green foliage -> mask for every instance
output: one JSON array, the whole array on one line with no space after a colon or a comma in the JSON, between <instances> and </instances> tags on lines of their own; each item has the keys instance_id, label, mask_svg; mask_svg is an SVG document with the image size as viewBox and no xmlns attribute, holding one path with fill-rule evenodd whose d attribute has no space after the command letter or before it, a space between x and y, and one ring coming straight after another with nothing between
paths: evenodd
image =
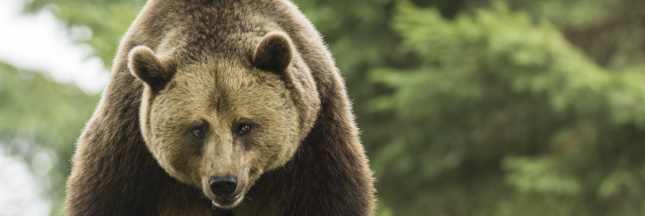
<instances>
[{"instance_id":1,"label":"green foliage","mask_svg":"<svg viewBox=\"0 0 645 216\"><path fill-rule=\"evenodd\" d=\"M294 0L324 36L346 81L365 145L378 181L379 215L644 215L645 187L645 162L642 156L645 130L645 31L642 27L644 0L610 0L546 1L516 0L497 1L401 0L352 1L330 0ZM48 82L39 75L27 80L20 78L19 74L32 74L3 65L0 70L10 73L0 73L0 123L11 122L0 126L0 140L9 146L28 138L58 161L51 173L54 191L60 201L63 181L69 170L68 159L83 121L87 120L98 97L84 95L74 88ZM28 11L51 8L57 17L69 24L72 35L84 27L92 30L92 36L78 41L90 44L105 62L111 62L119 40L144 1L106 0L32 0L28 5Z\"/></svg>"},{"instance_id":2,"label":"green foliage","mask_svg":"<svg viewBox=\"0 0 645 216\"><path fill-rule=\"evenodd\" d=\"M636 64L641 64L645 58L645 39L645 30L642 26L645 16L641 9L645 7L645 1L639 0L621 0L617 1L605 0L582 0L570 1L548 0L537 1L527 0L506 0L510 5L531 12L530 16L534 19L546 19L558 26L569 40L583 49L600 65L613 69L621 69Z\"/></svg>"},{"instance_id":3,"label":"green foliage","mask_svg":"<svg viewBox=\"0 0 645 216\"><path fill-rule=\"evenodd\" d=\"M69 161L74 150L74 142L79 135L84 124L90 116L98 100L98 95L87 95L75 86L53 82L36 72L19 70L0 61L0 147L5 149L10 154L30 162L32 170L36 175L42 179L41 183L48 185L56 208L60 208L64 195L65 180L70 170ZM54 209L56 213L61 209Z\"/></svg>"},{"instance_id":4,"label":"green foliage","mask_svg":"<svg viewBox=\"0 0 645 216\"><path fill-rule=\"evenodd\" d=\"M637 135L645 128L645 75L637 68L613 73L598 66L577 49L569 44L553 26L532 23L526 14L512 12L502 4L495 4L493 9L478 10L471 15L460 14L453 20L446 20L436 9L420 9L406 1L399 1L392 26L403 39L401 46L421 61L417 67L374 69L368 80L387 86L391 92L371 99L369 103L374 113L386 113L390 118L362 129L367 131L372 127L385 128L390 138L385 148L372 150L372 161L381 185L380 197L400 214L415 215L419 212L428 212L432 215L520 215L604 215L606 211L625 214L643 214L642 210L633 202L624 202L642 195L643 168L641 156L643 138ZM572 204L550 209L548 200L564 200ZM526 210L545 205L535 211Z\"/></svg>"}]
</instances>

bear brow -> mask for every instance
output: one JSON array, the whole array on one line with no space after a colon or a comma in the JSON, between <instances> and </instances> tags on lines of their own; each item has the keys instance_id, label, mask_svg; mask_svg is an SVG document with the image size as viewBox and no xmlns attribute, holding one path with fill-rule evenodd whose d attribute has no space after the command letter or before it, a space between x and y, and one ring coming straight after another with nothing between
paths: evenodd
<instances>
[{"instance_id":1,"label":"bear brow","mask_svg":"<svg viewBox=\"0 0 645 216\"><path fill-rule=\"evenodd\" d=\"M209 110L213 110L213 109L218 112L221 110L221 101L220 97L219 97L214 93L212 93L210 98L209 109Z\"/></svg>"},{"instance_id":2,"label":"bear brow","mask_svg":"<svg viewBox=\"0 0 645 216\"><path fill-rule=\"evenodd\" d=\"M217 113L221 112L222 108L222 101L226 99L225 98L227 95L227 91L212 91L210 95L210 100L209 109L212 110L214 109Z\"/></svg>"},{"instance_id":3,"label":"bear brow","mask_svg":"<svg viewBox=\"0 0 645 216\"><path fill-rule=\"evenodd\" d=\"M214 99L216 100L216 110L219 112L221 110L220 105L221 100L218 98Z\"/></svg>"}]
</instances>

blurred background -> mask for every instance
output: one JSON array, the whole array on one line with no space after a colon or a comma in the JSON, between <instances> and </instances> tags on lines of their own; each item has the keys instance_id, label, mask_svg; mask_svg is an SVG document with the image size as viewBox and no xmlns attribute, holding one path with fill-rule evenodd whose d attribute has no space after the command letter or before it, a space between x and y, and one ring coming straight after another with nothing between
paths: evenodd
<instances>
[{"instance_id":1,"label":"blurred background","mask_svg":"<svg viewBox=\"0 0 645 216\"><path fill-rule=\"evenodd\" d=\"M294 0L325 38L346 81L371 165L378 182L378 215L500 216L577 215L645 215L645 47L645 1L639 0L354 0ZM0 4L0 130L0 215L60 215L64 196L64 181L69 172L75 141L93 111L108 80L110 66L120 38L145 2L141 0L3 0Z\"/></svg>"}]
</instances>

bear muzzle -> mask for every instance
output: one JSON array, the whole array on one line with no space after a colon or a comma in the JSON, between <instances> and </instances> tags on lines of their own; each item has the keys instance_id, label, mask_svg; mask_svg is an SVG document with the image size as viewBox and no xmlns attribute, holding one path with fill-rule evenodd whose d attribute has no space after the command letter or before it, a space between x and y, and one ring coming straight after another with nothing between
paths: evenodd
<instances>
[{"instance_id":1,"label":"bear muzzle","mask_svg":"<svg viewBox=\"0 0 645 216\"><path fill-rule=\"evenodd\" d=\"M236 190L237 186L237 177L231 176L232 175L228 175L224 176L212 176L209 181L209 185L212 192L216 195L222 197L227 197L229 196Z\"/></svg>"},{"instance_id":2,"label":"bear muzzle","mask_svg":"<svg viewBox=\"0 0 645 216\"><path fill-rule=\"evenodd\" d=\"M212 200L213 205L220 208L227 209L233 208L239 204L243 198L244 184L238 184L238 177L231 175L226 175L222 176L211 176L207 181L203 182L206 183L204 189L205 195Z\"/></svg>"}]
</instances>

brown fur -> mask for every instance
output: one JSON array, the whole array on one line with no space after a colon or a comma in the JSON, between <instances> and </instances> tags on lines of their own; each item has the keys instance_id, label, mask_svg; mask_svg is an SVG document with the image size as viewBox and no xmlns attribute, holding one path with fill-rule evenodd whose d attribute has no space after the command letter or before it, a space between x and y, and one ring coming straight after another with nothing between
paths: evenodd
<instances>
[{"instance_id":1,"label":"brown fur","mask_svg":"<svg viewBox=\"0 0 645 216\"><path fill-rule=\"evenodd\" d=\"M182 0L150 0L124 37L114 63L112 79L100 103L79 139L67 187L66 214L72 215L372 215L374 195L373 181L363 149L360 143L343 82L326 47L315 29L291 2L280 0ZM212 200L217 198L208 190L208 176L233 173L238 176L244 199L225 210L213 207ZM245 138L237 137L233 132L238 121L251 121L254 130ZM190 128L201 122L207 125L205 140L197 142L190 138Z\"/></svg>"}]
</instances>

